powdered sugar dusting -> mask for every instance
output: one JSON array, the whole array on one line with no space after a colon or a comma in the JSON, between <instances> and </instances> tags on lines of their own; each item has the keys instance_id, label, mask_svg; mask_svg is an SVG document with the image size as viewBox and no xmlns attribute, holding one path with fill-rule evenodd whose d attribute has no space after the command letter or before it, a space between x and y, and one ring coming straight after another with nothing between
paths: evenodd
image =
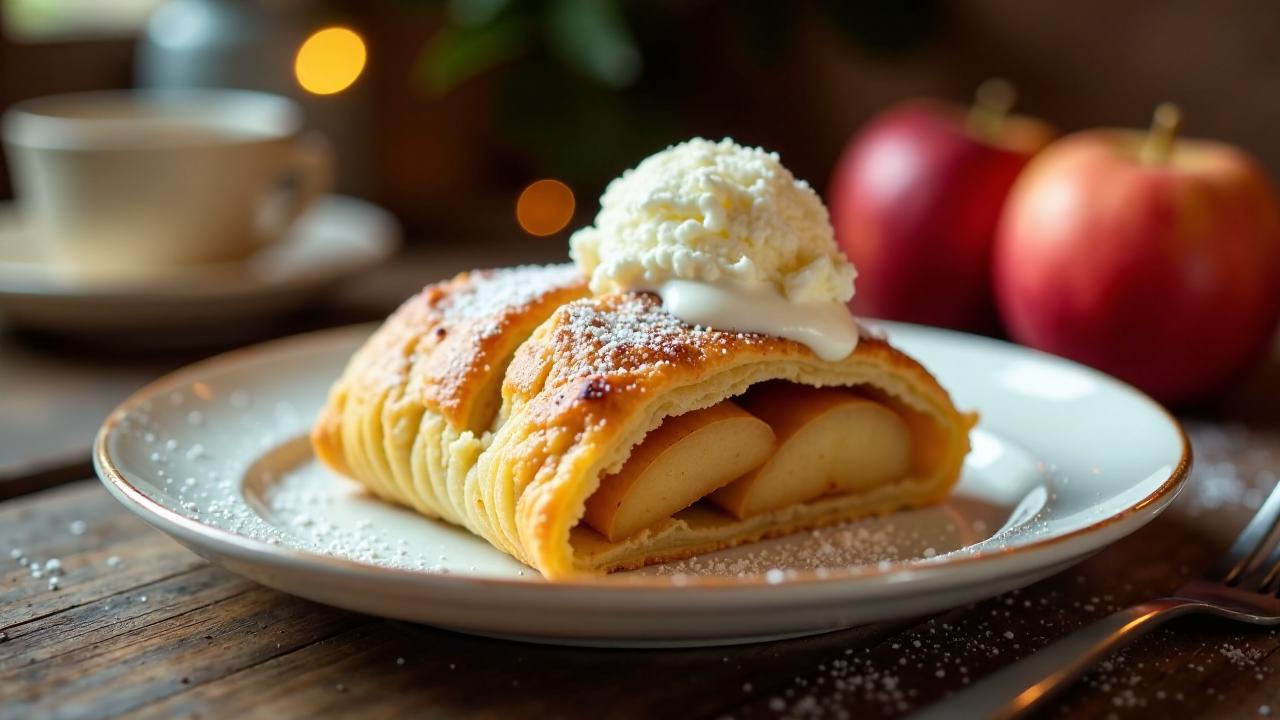
<instances>
[{"instance_id":1,"label":"powdered sugar dusting","mask_svg":"<svg viewBox=\"0 0 1280 720\"><path fill-rule=\"evenodd\" d=\"M608 298L583 300L566 305L564 318L556 330L557 361L553 368L554 377L569 378L593 376L643 376L669 365L703 362L712 356L728 354L740 341L750 343L755 336L690 326L665 311L656 297L647 293Z\"/></svg>"},{"instance_id":2,"label":"powdered sugar dusting","mask_svg":"<svg viewBox=\"0 0 1280 720\"><path fill-rule=\"evenodd\" d=\"M542 344L528 343L521 349L521 355L537 357L540 352L548 355L542 361L524 362L518 357L507 380L515 390L529 396L542 389L543 378L537 372L524 372L526 365L548 366L550 371L544 380L547 388L571 387L559 400L601 399L612 390L642 393L665 378L669 368L695 368L739 352L743 348L767 343L795 345L756 334L725 331L688 325L664 310L659 297L646 293L632 293L579 300L565 305L556 317L553 335Z\"/></svg>"},{"instance_id":3,"label":"powdered sugar dusting","mask_svg":"<svg viewBox=\"0 0 1280 720\"><path fill-rule=\"evenodd\" d=\"M648 573L660 575L763 576L774 584L786 581L801 571L814 570L820 578L831 571L861 566L877 566L912 560L924 560L937 555L936 547L955 549L967 544L965 529L935 511L927 509L905 513L889 518L872 518L804 532L783 538L672 562L649 569Z\"/></svg>"},{"instance_id":4,"label":"powdered sugar dusting","mask_svg":"<svg viewBox=\"0 0 1280 720\"><path fill-rule=\"evenodd\" d=\"M473 271L447 282L431 285L402 305L360 352L351 367L362 375L352 385L367 392L406 391L448 415L453 423L476 428L487 423L498 399L476 391L490 378L506 373L504 362L524 333L510 331L517 323L529 332L566 300L585 294L585 281L572 265L562 264ZM475 418L469 413L477 404L482 411Z\"/></svg>"},{"instance_id":5,"label":"powdered sugar dusting","mask_svg":"<svg viewBox=\"0 0 1280 720\"><path fill-rule=\"evenodd\" d=\"M475 271L467 274L465 282L444 293L434 305L446 324L476 318L495 318L493 323L480 325L476 330L478 336L488 336L501 331L496 318L509 312L516 311L538 301L553 289L574 286L583 282L582 276L572 264L530 265Z\"/></svg>"}]
</instances>

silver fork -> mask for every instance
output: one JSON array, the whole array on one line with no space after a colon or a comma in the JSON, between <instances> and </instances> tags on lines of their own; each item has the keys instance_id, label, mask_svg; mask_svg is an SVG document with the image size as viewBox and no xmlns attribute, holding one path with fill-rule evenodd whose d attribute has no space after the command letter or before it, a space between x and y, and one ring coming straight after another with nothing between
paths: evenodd
<instances>
[{"instance_id":1,"label":"silver fork","mask_svg":"<svg viewBox=\"0 0 1280 720\"><path fill-rule=\"evenodd\" d=\"M913 720L946 720L957 717L1009 719L1038 707L1083 674L1102 657L1178 616L1195 613L1209 614L1259 625L1280 625L1280 543L1270 543L1280 520L1280 485L1276 486L1218 564L1200 579L1192 581L1169 596L1136 605L1103 618L1006 667L912 716Z\"/></svg>"}]
</instances>

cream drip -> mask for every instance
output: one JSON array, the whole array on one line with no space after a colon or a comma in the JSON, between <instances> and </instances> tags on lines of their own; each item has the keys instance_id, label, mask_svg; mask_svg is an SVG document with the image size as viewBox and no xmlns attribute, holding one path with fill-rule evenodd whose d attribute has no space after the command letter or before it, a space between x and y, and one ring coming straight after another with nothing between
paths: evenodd
<instances>
[{"instance_id":1,"label":"cream drip","mask_svg":"<svg viewBox=\"0 0 1280 720\"><path fill-rule=\"evenodd\" d=\"M789 339L807 346L824 361L838 361L848 356L855 349L858 339L858 326L845 304L837 301L796 302L788 300L767 284L753 287L730 283L708 283L678 279L665 282L653 290L663 298L665 309L686 323L721 329L767 334Z\"/></svg>"}]
</instances>

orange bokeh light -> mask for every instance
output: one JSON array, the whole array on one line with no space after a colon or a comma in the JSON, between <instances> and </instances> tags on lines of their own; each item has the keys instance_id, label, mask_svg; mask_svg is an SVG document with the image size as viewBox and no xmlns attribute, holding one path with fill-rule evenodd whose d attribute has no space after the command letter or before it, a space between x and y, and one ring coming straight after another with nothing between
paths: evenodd
<instances>
[{"instance_id":1,"label":"orange bokeh light","mask_svg":"<svg viewBox=\"0 0 1280 720\"><path fill-rule=\"evenodd\" d=\"M309 92L320 95L334 94L346 89L356 81L363 71L367 58L366 46L360 35L345 27L329 27L311 34L300 47L295 57L294 68L298 83Z\"/></svg>"},{"instance_id":2,"label":"orange bokeh light","mask_svg":"<svg viewBox=\"0 0 1280 720\"><path fill-rule=\"evenodd\" d=\"M535 236L545 236L552 235L562 230L571 221L575 208L575 198L571 189L562 182L552 179L542 179L531 184L520 193L516 203L516 219L522 229Z\"/></svg>"}]
</instances>

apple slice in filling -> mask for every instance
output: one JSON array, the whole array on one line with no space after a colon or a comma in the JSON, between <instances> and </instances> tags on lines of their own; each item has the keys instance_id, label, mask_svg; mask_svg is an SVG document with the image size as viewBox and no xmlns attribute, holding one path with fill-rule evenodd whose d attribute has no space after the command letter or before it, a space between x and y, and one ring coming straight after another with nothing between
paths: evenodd
<instances>
[{"instance_id":1,"label":"apple slice in filling","mask_svg":"<svg viewBox=\"0 0 1280 720\"><path fill-rule=\"evenodd\" d=\"M731 401L724 401L711 407L667 418L637 445L620 471L602 479L600 486L587 500L584 522L613 542L661 522L722 486L757 468L769 458L774 449L774 433L766 422L745 411Z\"/></svg>"},{"instance_id":2,"label":"apple slice in filling","mask_svg":"<svg viewBox=\"0 0 1280 720\"><path fill-rule=\"evenodd\" d=\"M746 410L769 424L777 438L777 449L767 461L752 472L710 494L709 500L738 519L824 496L862 490L909 476L913 459L911 432L904 419L887 406L840 388L815 388L786 383L776 383L757 387L740 400Z\"/></svg>"}]
</instances>

